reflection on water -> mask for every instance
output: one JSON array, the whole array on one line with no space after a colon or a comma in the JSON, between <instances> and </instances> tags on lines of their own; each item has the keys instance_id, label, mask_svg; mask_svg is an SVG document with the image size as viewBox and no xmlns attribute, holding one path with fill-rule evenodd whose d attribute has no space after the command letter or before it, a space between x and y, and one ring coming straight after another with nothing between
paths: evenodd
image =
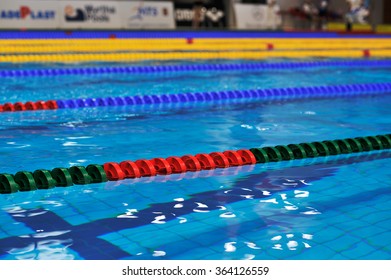
<instances>
[{"instance_id":1,"label":"reflection on water","mask_svg":"<svg viewBox=\"0 0 391 280\"><path fill-rule=\"evenodd\" d=\"M61 239L45 239L47 240L35 242L34 244L30 244L23 248L12 249L7 252L16 259L23 260L29 260L33 259L38 260L70 260L75 259L74 252L66 250L72 244L72 240L68 239L67 240Z\"/></svg>"}]
</instances>

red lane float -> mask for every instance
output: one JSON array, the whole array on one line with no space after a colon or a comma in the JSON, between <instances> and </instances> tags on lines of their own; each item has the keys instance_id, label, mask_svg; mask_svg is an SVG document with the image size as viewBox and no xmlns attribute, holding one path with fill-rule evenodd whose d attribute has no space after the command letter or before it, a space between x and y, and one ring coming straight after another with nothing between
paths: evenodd
<instances>
[{"instance_id":1,"label":"red lane float","mask_svg":"<svg viewBox=\"0 0 391 280\"><path fill-rule=\"evenodd\" d=\"M215 169L216 167L216 165L212 157L208 154L197 154L195 157L199 160L201 167L202 170L206 170Z\"/></svg>"},{"instance_id":2,"label":"red lane float","mask_svg":"<svg viewBox=\"0 0 391 280\"><path fill-rule=\"evenodd\" d=\"M230 166L240 166L244 164L242 158L237 152L228 150L230 151L228 151L223 152L223 153L227 158L229 162Z\"/></svg>"},{"instance_id":3,"label":"red lane float","mask_svg":"<svg viewBox=\"0 0 391 280\"><path fill-rule=\"evenodd\" d=\"M105 171L107 176L107 179L111 181L123 180L125 177L125 175L119 164L114 162L108 162L103 165Z\"/></svg>"},{"instance_id":4,"label":"red lane float","mask_svg":"<svg viewBox=\"0 0 391 280\"><path fill-rule=\"evenodd\" d=\"M152 177L158 175L166 175L205 170L210 170L218 168L227 168L233 166L238 166L256 164L256 159L250 150L240 150L238 151L212 152L211 154L202 153L195 155L185 155L181 157L171 156L165 159L163 158L154 158L149 160L143 159L134 161L125 160L120 163L110 162L104 164L103 167L108 180L113 181L121 180L129 178Z\"/></svg>"},{"instance_id":5,"label":"red lane float","mask_svg":"<svg viewBox=\"0 0 391 280\"><path fill-rule=\"evenodd\" d=\"M150 161L141 159L143 160L139 160L135 161L136 164L140 170L141 176L145 177L152 176L156 176L157 174L157 172L154 166Z\"/></svg>"},{"instance_id":6,"label":"red lane float","mask_svg":"<svg viewBox=\"0 0 391 280\"><path fill-rule=\"evenodd\" d=\"M243 150L236 151L242 159L244 165L245 164L254 164L256 163L256 159L253 153L249 150L247 150L243 149Z\"/></svg>"},{"instance_id":7,"label":"red lane float","mask_svg":"<svg viewBox=\"0 0 391 280\"><path fill-rule=\"evenodd\" d=\"M172 173L183 173L187 171L186 165L182 159L180 157L172 156L173 157L169 157L166 159L169 164L170 164L172 171Z\"/></svg>"},{"instance_id":8,"label":"red lane float","mask_svg":"<svg viewBox=\"0 0 391 280\"><path fill-rule=\"evenodd\" d=\"M274 44L270 43L267 43L266 46L267 50L274 50Z\"/></svg>"},{"instance_id":9,"label":"red lane float","mask_svg":"<svg viewBox=\"0 0 391 280\"><path fill-rule=\"evenodd\" d=\"M3 106L3 111L8 112L16 111L15 110L14 105L11 103L5 103Z\"/></svg>"},{"instance_id":10,"label":"red lane float","mask_svg":"<svg viewBox=\"0 0 391 280\"><path fill-rule=\"evenodd\" d=\"M214 152L209 154L212 158L214 162L216 167L219 168L228 168L230 165L230 163L228 159L223 153L219 152Z\"/></svg>"},{"instance_id":11,"label":"red lane float","mask_svg":"<svg viewBox=\"0 0 391 280\"><path fill-rule=\"evenodd\" d=\"M200 171L201 169L201 165L198 159L195 157L191 155L184 155L186 156L182 156L181 158L184 162L188 171Z\"/></svg>"},{"instance_id":12,"label":"red lane float","mask_svg":"<svg viewBox=\"0 0 391 280\"><path fill-rule=\"evenodd\" d=\"M16 102L14 105L15 111L25 111L26 109L25 103L24 105L22 102Z\"/></svg>"},{"instance_id":13,"label":"red lane float","mask_svg":"<svg viewBox=\"0 0 391 280\"><path fill-rule=\"evenodd\" d=\"M42 101L38 101L36 102L35 103L38 111L39 110L47 110L48 108L46 104L46 102Z\"/></svg>"},{"instance_id":14,"label":"red lane float","mask_svg":"<svg viewBox=\"0 0 391 280\"><path fill-rule=\"evenodd\" d=\"M53 110L58 109L58 105L56 101L54 100L50 100L45 102L47 107L47 109L49 109Z\"/></svg>"},{"instance_id":15,"label":"red lane float","mask_svg":"<svg viewBox=\"0 0 391 280\"><path fill-rule=\"evenodd\" d=\"M171 166L168 161L162 158L155 158L149 161L153 164L153 165L158 175L167 175L172 174L172 170Z\"/></svg>"},{"instance_id":16,"label":"red lane float","mask_svg":"<svg viewBox=\"0 0 391 280\"><path fill-rule=\"evenodd\" d=\"M123 161L120 163L120 167L124 173L125 174L125 178L137 178L141 177L141 173L139 168L134 162L130 161Z\"/></svg>"},{"instance_id":17,"label":"red lane float","mask_svg":"<svg viewBox=\"0 0 391 280\"><path fill-rule=\"evenodd\" d=\"M33 102L29 101L24 103L22 102L11 103L7 103L0 105L0 112L7 112L22 111L49 110L53 110L58 109L58 105L56 101L54 100L50 100L46 101L39 101Z\"/></svg>"},{"instance_id":18,"label":"red lane float","mask_svg":"<svg viewBox=\"0 0 391 280\"><path fill-rule=\"evenodd\" d=\"M37 107L35 103L33 102L26 102L25 104L26 110L37 110Z\"/></svg>"}]
</instances>

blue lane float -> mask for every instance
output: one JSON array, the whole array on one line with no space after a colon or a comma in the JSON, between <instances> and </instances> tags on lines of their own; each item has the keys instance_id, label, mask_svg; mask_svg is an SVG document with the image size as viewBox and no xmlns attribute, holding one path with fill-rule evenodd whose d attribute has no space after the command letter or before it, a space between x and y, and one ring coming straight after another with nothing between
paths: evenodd
<instances>
[{"instance_id":1,"label":"blue lane float","mask_svg":"<svg viewBox=\"0 0 391 280\"><path fill-rule=\"evenodd\" d=\"M27 31L0 31L0 39L82 39L95 38L99 39L112 38L110 39L119 38L352 38L353 35L356 38L390 38L391 35L387 34L345 34L338 32L273 32L251 31L175 31L171 30L167 31L120 31L116 30L110 31L90 31L86 30L72 31L36 31L31 30Z\"/></svg>"},{"instance_id":2,"label":"blue lane float","mask_svg":"<svg viewBox=\"0 0 391 280\"><path fill-rule=\"evenodd\" d=\"M85 98L62 100L56 100L59 109L74 108L116 106L158 105L163 105L201 103L240 101L279 101L301 99L317 99L347 97L358 97L368 95L381 95L391 93L391 83L378 83L376 84L361 84L343 85L321 86L286 88L243 90L225 91L219 91L196 93L165 94L157 95L130 96L120 97L90 98Z\"/></svg>"},{"instance_id":3,"label":"blue lane float","mask_svg":"<svg viewBox=\"0 0 391 280\"><path fill-rule=\"evenodd\" d=\"M326 67L353 68L360 68L364 67L369 68L387 68L391 67L391 60L342 60L340 61L317 61L295 62L258 63L221 64L211 64L171 65L141 66L86 67L78 68L61 68L39 69L26 69L4 70L0 70L0 77L41 77L52 76L75 75L91 75L114 74L141 74L150 73L173 72L217 71L265 71L282 70L295 69L318 68Z\"/></svg>"}]
</instances>

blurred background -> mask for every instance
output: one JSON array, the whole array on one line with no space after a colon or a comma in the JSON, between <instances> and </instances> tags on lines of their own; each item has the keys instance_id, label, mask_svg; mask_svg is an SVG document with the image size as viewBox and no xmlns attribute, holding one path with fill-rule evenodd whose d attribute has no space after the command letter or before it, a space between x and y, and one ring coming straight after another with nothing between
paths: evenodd
<instances>
[{"instance_id":1,"label":"blurred background","mask_svg":"<svg viewBox=\"0 0 391 280\"><path fill-rule=\"evenodd\" d=\"M209 29L286 30L314 31L367 32L391 32L391 0L219 0L211 0L135 1L123 0L111 1L95 0L91 1L67 0L2 0L0 4L0 29L7 29L170 29Z\"/></svg>"}]
</instances>

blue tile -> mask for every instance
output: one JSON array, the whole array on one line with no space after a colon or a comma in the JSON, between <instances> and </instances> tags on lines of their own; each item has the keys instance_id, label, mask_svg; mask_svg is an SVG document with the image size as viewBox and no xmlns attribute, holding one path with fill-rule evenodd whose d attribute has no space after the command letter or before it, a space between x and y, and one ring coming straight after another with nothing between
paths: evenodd
<instances>
[{"instance_id":1,"label":"blue tile","mask_svg":"<svg viewBox=\"0 0 391 280\"><path fill-rule=\"evenodd\" d=\"M362 242L357 243L349 249L347 250L341 251L340 254L348 259L355 260L361 259L365 259L365 256L377 250L373 247L368 245L366 242L362 241Z\"/></svg>"},{"instance_id":2,"label":"blue tile","mask_svg":"<svg viewBox=\"0 0 391 280\"><path fill-rule=\"evenodd\" d=\"M381 250L377 250L375 251L370 253L362 257L363 260L391 260L391 253L390 251L386 252Z\"/></svg>"},{"instance_id":3,"label":"blue tile","mask_svg":"<svg viewBox=\"0 0 391 280\"><path fill-rule=\"evenodd\" d=\"M375 247L380 248L386 247L391 245L391 233L390 231L386 231L381 233L373 235L368 238L367 239L368 244Z\"/></svg>"},{"instance_id":4,"label":"blue tile","mask_svg":"<svg viewBox=\"0 0 391 280\"><path fill-rule=\"evenodd\" d=\"M314 244L312 247L304 249L299 254L292 257L289 259L304 260L327 260L332 258L336 253L335 251L325 246L321 245Z\"/></svg>"},{"instance_id":5,"label":"blue tile","mask_svg":"<svg viewBox=\"0 0 391 280\"><path fill-rule=\"evenodd\" d=\"M367 225L369 226L365 226L354 229L356 230L351 231L351 234L361 239L365 239L368 240L373 237L374 238L380 234L381 234L387 231L387 230L382 227L378 227L373 225Z\"/></svg>"},{"instance_id":6,"label":"blue tile","mask_svg":"<svg viewBox=\"0 0 391 280\"><path fill-rule=\"evenodd\" d=\"M189 251L183 254L179 254L174 256L174 259L181 260L193 260L195 255L196 257L197 255L197 260L210 260L221 259L221 255L210 249L206 247L200 247Z\"/></svg>"},{"instance_id":7,"label":"blue tile","mask_svg":"<svg viewBox=\"0 0 391 280\"><path fill-rule=\"evenodd\" d=\"M334 240L324 243L324 245L337 252L342 252L346 250L348 250L355 246L358 243L362 240L352 235L345 233Z\"/></svg>"},{"instance_id":8,"label":"blue tile","mask_svg":"<svg viewBox=\"0 0 391 280\"><path fill-rule=\"evenodd\" d=\"M331 241L331 242L335 240L344 236L345 232L342 230L332 226L328 226L326 225L322 230L317 232L317 234L315 234L312 241L318 244L324 244Z\"/></svg>"}]
</instances>

